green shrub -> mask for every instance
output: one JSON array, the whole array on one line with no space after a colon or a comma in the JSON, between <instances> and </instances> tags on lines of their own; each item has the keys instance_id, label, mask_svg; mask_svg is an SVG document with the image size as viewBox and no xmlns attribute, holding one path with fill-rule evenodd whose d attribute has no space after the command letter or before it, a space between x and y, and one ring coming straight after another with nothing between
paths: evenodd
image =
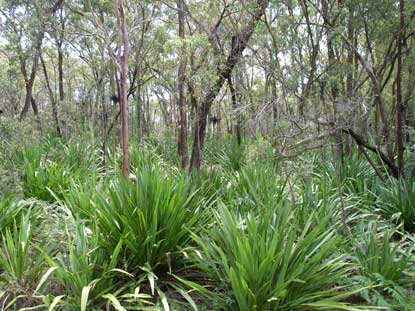
<instances>
[{"instance_id":1,"label":"green shrub","mask_svg":"<svg viewBox=\"0 0 415 311\"><path fill-rule=\"evenodd\" d=\"M344 163L340 164L333 161L325 161L323 162L316 156L313 163L313 183L317 183L326 189L332 191L332 193L338 193L339 181L343 195L358 195L362 201L363 199L362 206L367 205L374 204L376 199L376 195L379 185L379 180L370 164L364 159L360 159L356 157L345 158Z\"/></svg>"},{"instance_id":2,"label":"green shrub","mask_svg":"<svg viewBox=\"0 0 415 311\"><path fill-rule=\"evenodd\" d=\"M24 202L14 202L11 196L7 196L9 197L0 197L0 232L3 232L5 228L9 227L9 226L13 225L14 221L18 221L18 217L20 216L23 209L25 205Z\"/></svg>"},{"instance_id":3,"label":"green shrub","mask_svg":"<svg viewBox=\"0 0 415 311\"><path fill-rule=\"evenodd\" d=\"M28 148L23 151L23 159L24 163L23 167L24 177L23 193L26 198L32 197L43 201L54 202L58 199L63 199L71 186L73 180L80 184L89 183L95 184L95 182L98 177L97 165L95 165L95 161L94 150L87 145L75 144L66 144L58 143L58 149L46 148L47 152L38 147Z\"/></svg>"},{"instance_id":4,"label":"green shrub","mask_svg":"<svg viewBox=\"0 0 415 311\"><path fill-rule=\"evenodd\" d=\"M235 139L229 138L221 147L217 152L213 153L213 160L216 165L220 165L225 171L236 171L240 170L243 166L245 162L245 145L239 145Z\"/></svg>"},{"instance_id":5,"label":"green shrub","mask_svg":"<svg viewBox=\"0 0 415 311\"><path fill-rule=\"evenodd\" d=\"M266 166L259 165L252 167L245 167L236 172L227 172L223 174L218 173L215 179L217 192L220 198L225 204L230 205L234 208L241 211L260 211L272 204L278 204L282 199L287 200L291 199L286 194L287 179L280 178L276 176L273 170L268 170Z\"/></svg>"},{"instance_id":6,"label":"green shrub","mask_svg":"<svg viewBox=\"0 0 415 311\"><path fill-rule=\"evenodd\" d=\"M56 277L62 286L62 294L66 298L59 302L73 310L86 310L86 307L102 306L106 303L103 296L117 290L115 274L122 274L128 276L124 271L115 269L117 268L121 246L121 241L109 253L101 247L101 241L104 237L94 228L92 230L78 221L73 235L68 233L67 250L60 251L56 256L49 256L45 251L43 254L46 260L53 269Z\"/></svg>"},{"instance_id":7,"label":"green shrub","mask_svg":"<svg viewBox=\"0 0 415 311\"><path fill-rule=\"evenodd\" d=\"M415 182L402 180L392 180L386 185L382 186L379 192L377 204L385 218L397 222L402 222L405 229L410 232L415 232Z\"/></svg>"},{"instance_id":8,"label":"green shrub","mask_svg":"<svg viewBox=\"0 0 415 311\"><path fill-rule=\"evenodd\" d=\"M52 202L56 201L55 194L58 198L62 198L65 191L69 186L71 178L71 172L66 170L66 168L58 163L47 160L43 163L39 162L31 163L28 161L25 162L24 171L25 176L24 191L24 195L27 199L32 197L40 200Z\"/></svg>"},{"instance_id":9,"label":"green shrub","mask_svg":"<svg viewBox=\"0 0 415 311\"><path fill-rule=\"evenodd\" d=\"M0 266L1 272L0 279L6 285L6 289L1 284L0 286L14 296L21 294L27 294L32 289L34 289L45 266L41 253L32 247L33 230L29 215L24 215L18 224L15 222L11 225L3 229L2 240L2 248L0 254Z\"/></svg>"},{"instance_id":10,"label":"green shrub","mask_svg":"<svg viewBox=\"0 0 415 311\"><path fill-rule=\"evenodd\" d=\"M97 202L97 225L105 238L102 242L107 250L114 249L120 240L124 241L122 248L129 270L134 273L147 264L155 272L166 271L172 267L177 268L183 264L178 251L188 246L188 242L191 240L189 230L196 230L203 221L204 215L197 191L191 185L188 178L181 176L170 176L164 173L157 168L144 167L136 171L135 180L126 180L120 176L109 190L109 198L102 197Z\"/></svg>"},{"instance_id":11,"label":"green shrub","mask_svg":"<svg viewBox=\"0 0 415 311\"><path fill-rule=\"evenodd\" d=\"M97 212L95 204L99 195L105 195L108 184L106 180L99 182L91 178L90 182L82 184L72 181L69 187L68 191L63 194L63 201L65 205L76 218L88 223L94 223L96 216L96 212Z\"/></svg>"},{"instance_id":12,"label":"green shrub","mask_svg":"<svg viewBox=\"0 0 415 311\"><path fill-rule=\"evenodd\" d=\"M413 310L403 308L411 303L408 299L412 294L407 290L412 287L415 281L414 277L411 276L412 262L410 256L402 247L403 243L398 240L393 243L393 236L396 232L387 228L379 230L376 223L372 222L360 225L353 242L352 251L358 264L360 272L355 278L361 283L370 286L360 295L365 298L368 302L391 309L402 310ZM415 308L415 303L410 305Z\"/></svg>"},{"instance_id":13,"label":"green shrub","mask_svg":"<svg viewBox=\"0 0 415 311\"><path fill-rule=\"evenodd\" d=\"M350 275L350 267L347 263L344 255L335 254L340 242L333 228L328 225L327 219L321 219L320 223L313 226L310 220L302 229L295 221L295 214L291 212L287 205L281 204L276 211L271 210L257 217L250 213L245 217L229 212L225 207L221 207L215 215L217 225L205 231L206 237L193 236L203 251L197 265L223 287L218 289L231 298L226 309L243 311L260 310L276 310L280 311L289 310L323 310L332 309L355 310L346 304L337 301L347 296L338 285L342 280ZM226 301L226 296L222 298Z\"/></svg>"}]
</instances>

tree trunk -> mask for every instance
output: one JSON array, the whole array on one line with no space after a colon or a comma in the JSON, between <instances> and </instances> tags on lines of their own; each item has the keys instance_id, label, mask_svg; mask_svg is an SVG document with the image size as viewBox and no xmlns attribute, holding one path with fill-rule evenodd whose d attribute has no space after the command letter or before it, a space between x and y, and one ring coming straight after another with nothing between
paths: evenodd
<instances>
[{"instance_id":1,"label":"tree trunk","mask_svg":"<svg viewBox=\"0 0 415 311\"><path fill-rule=\"evenodd\" d=\"M339 117L337 109L338 102L338 95L339 91L337 83L337 79L336 79L330 83L332 99L334 116L334 126L332 130L334 139L336 144L336 153L339 160L343 162L343 147L342 134L338 123ZM331 69L331 73L333 73L333 67L336 63L335 55L332 37L334 32L329 28L327 30L327 49L329 65ZM325 17L325 23L331 24L328 3L324 0L323 3L323 9Z\"/></svg>"},{"instance_id":2,"label":"tree trunk","mask_svg":"<svg viewBox=\"0 0 415 311\"><path fill-rule=\"evenodd\" d=\"M122 49L122 56L120 51L119 58L118 62L120 67L120 95L121 117L121 128L123 161L122 162L122 174L124 178L128 178L130 163L130 156L128 142L129 133L128 126L128 107L127 86L128 64L129 50L128 33L126 25L125 15L124 8L124 0L118 0L117 11L118 23L120 40L120 44L119 48Z\"/></svg>"},{"instance_id":3,"label":"tree trunk","mask_svg":"<svg viewBox=\"0 0 415 311\"><path fill-rule=\"evenodd\" d=\"M185 74L186 68L186 52L184 44L185 34L185 21L183 0L177 0L178 15L179 27L179 35L182 40L182 50L179 56L180 57L180 61L178 73L179 112L179 126L180 130L178 144L178 153L181 158L183 168L186 169L188 164L187 132L187 116L186 112L185 89L185 82L186 78Z\"/></svg>"},{"instance_id":4,"label":"tree trunk","mask_svg":"<svg viewBox=\"0 0 415 311\"><path fill-rule=\"evenodd\" d=\"M65 31L65 20L63 12L63 8L61 8L59 18L60 20L61 28L58 33L57 31L56 38L56 42L58 54L58 70L59 92L59 99L61 104L64 100L65 98L64 88L63 77L64 76L63 71L63 62L64 58L63 49L62 49Z\"/></svg>"},{"instance_id":5,"label":"tree trunk","mask_svg":"<svg viewBox=\"0 0 415 311\"><path fill-rule=\"evenodd\" d=\"M138 141L140 142L143 136L144 130L143 125L144 127L144 117L143 106L143 102L141 94L142 90L141 88L141 84L139 83L137 87L136 94L136 101L137 121L137 129Z\"/></svg>"},{"instance_id":6,"label":"tree trunk","mask_svg":"<svg viewBox=\"0 0 415 311\"><path fill-rule=\"evenodd\" d=\"M190 170L196 169L200 169L201 163L201 156L204 143L207 120L213 102L220 91L224 83L231 74L234 67L240 59L244 50L247 46L248 42L255 30L257 24L264 14L270 0L257 0L255 9L250 20L244 29L243 28L239 34L235 35L235 44L224 63L220 63L217 67L217 76L215 84L208 92L202 101L197 113L196 120L192 150Z\"/></svg>"},{"instance_id":7,"label":"tree trunk","mask_svg":"<svg viewBox=\"0 0 415 311\"><path fill-rule=\"evenodd\" d=\"M346 88L346 94L347 100L351 105L353 96L354 74L354 68L353 64L354 60L354 52L352 48L346 45L347 51L347 63ZM348 38L350 42L354 42L354 32L353 19L352 21L354 15L353 10L349 7L349 15L347 24L348 32ZM348 134L345 138L345 153L349 158L352 154L351 140Z\"/></svg>"},{"instance_id":8,"label":"tree trunk","mask_svg":"<svg viewBox=\"0 0 415 311\"><path fill-rule=\"evenodd\" d=\"M404 171L403 152L403 133L402 135L404 107L402 99L402 87L401 83L402 77L402 49L404 33L404 0L400 0L400 28L398 42L398 58L397 69L396 92L396 143L398 159L398 164L399 174L403 175Z\"/></svg>"},{"instance_id":9,"label":"tree trunk","mask_svg":"<svg viewBox=\"0 0 415 311\"><path fill-rule=\"evenodd\" d=\"M313 33L311 27L311 23L308 12L308 5L306 1L302 0L300 2L306 21L307 25L307 31L310 42L312 49L310 56L310 65L311 67L307 78L307 82L303 90L299 107L299 113L301 117L304 117L304 107L310 95L312 86L314 79L315 73L317 69L317 58L319 50L319 37L315 42L313 38Z\"/></svg>"},{"instance_id":10,"label":"tree trunk","mask_svg":"<svg viewBox=\"0 0 415 311\"><path fill-rule=\"evenodd\" d=\"M33 58L33 62L31 71L30 76L27 75L26 62L22 53L23 53L21 50L19 56L21 73L23 75L26 86L25 103L20 115L20 121L23 121L31 105L35 114L38 112L36 101L33 106L32 100L33 88L36 76L37 69L39 64L39 59L41 51L41 48L44 36L44 31L42 30L38 35L38 36L35 48L35 53Z\"/></svg>"},{"instance_id":11,"label":"tree trunk","mask_svg":"<svg viewBox=\"0 0 415 311\"><path fill-rule=\"evenodd\" d=\"M235 135L238 145L240 146L242 142L241 133L241 127L239 113L237 110L238 104L237 105L237 100L236 91L233 84L231 75L227 78L229 89L231 94L232 106L232 112L236 120L236 122L234 122L233 129L233 134Z\"/></svg>"},{"instance_id":12,"label":"tree trunk","mask_svg":"<svg viewBox=\"0 0 415 311\"><path fill-rule=\"evenodd\" d=\"M59 47L58 50L58 71L59 89L59 98L61 103L64 101L65 97L63 79L63 53L61 47Z\"/></svg>"},{"instance_id":13,"label":"tree trunk","mask_svg":"<svg viewBox=\"0 0 415 311\"><path fill-rule=\"evenodd\" d=\"M49 78L47 71L46 65L42 56L43 55L40 55L40 59L42 64L43 71L45 78L46 85L48 90L50 101L51 101L53 118L55 122L56 130L57 135L60 137L62 136L58 114L57 106L53 92L53 91L50 85Z\"/></svg>"}]
</instances>

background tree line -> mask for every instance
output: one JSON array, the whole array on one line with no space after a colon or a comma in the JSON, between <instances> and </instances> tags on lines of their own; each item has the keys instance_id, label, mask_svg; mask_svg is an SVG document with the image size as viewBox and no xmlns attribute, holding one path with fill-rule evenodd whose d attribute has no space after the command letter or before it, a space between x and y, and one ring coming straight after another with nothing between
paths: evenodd
<instances>
[{"instance_id":1,"label":"background tree line","mask_svg":"<svg viewBox=\"0 0 415 311\"><path fill-rule=\"evenodd\" d=\"M354 148L377 169L379 160L394 177L405 174L404 152L413 144L414 87L415 83L414 22L415 6L412 1L378 0L289 0L273 1L191 0L162 1L58 0L1 0L0 5L0 109L7 120L43 133L53 130L57 135L66 137L88 130L103 141L103 150L126 143L125 138L136 141L155 136L177 140L178 152L183 167L192 170L201 166L206 135L219 138L228 134L233 135L239 144L243 139L260 135L273 146L275 160L293 157L305 151L331 146L340 160L350 156Z\"/></svg>"}]
</instances>

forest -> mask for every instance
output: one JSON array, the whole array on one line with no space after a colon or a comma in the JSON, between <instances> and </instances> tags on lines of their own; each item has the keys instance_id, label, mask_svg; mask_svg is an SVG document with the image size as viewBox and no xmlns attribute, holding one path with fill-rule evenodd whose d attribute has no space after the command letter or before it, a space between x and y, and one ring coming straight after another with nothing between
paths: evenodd
<instances>
[{"instance_id":1,"label":"forest","mask_svg":"<svg viewBox=\"0 0 415 311\"><path fill-rule=\"evenodd\" d=\"M411 0L0 0L0 310L161 311L378 311L415 311L415 2Z\"/></svg>"}]
</instances>

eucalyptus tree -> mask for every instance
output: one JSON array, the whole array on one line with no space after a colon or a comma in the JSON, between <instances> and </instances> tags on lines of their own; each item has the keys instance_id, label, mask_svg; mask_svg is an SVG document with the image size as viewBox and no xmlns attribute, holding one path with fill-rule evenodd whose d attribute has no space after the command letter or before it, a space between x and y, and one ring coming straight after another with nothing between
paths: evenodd
<instances>
[{"instance_id":1,"label":"eucalyptus tree","mask_svg":"<svg viewBox=\"0 0 415 311\"><path fill-rule=\"evenodd\" d=\"M185 99L185 83L186 75L185 77L186 65L187 61L185 55L185 46L181 52L181 57L178 72L178 87L179 107L180 113L179 115L180 119L179 124L180 130L178 146L178 153L181 158L182 163L182 167L186 169L188 164L187 134L187 121ZM179 27L179 36L183 41L184 46L185 32L185 15L184 0L177 0L178 21Z\"/></svg>"},{"instance_id":2,"label":"eucalyptus tree","mask_svg":"<svg viewBox=\"0 0 415 311\"><path fill-rule=\"evenodd\" d=\"M360 69L355 70L356 74L354 92L357 99L367 97L373 100L374 114L374 124L373 131L368 132L374 136L374 146L371 142L371 137L364 133L359 135L351 127L343 131L350 134L358 144L378 154L383 162L390 168L391 173L395 176L402 175L400 159L396 165L395 158L397 154L399 159L404 146L400 145L401 138L399 138L402 125L396 120L400 118L400 109L396 109L397 102L402 102L402 98L398 99L396 88L397 82L402 76L402 50L403 42L408 42L414 33L409 32L405 34L402 30L413 23L414 10L406 22L402 19L405 15L396 4L396 1L370 1L358 2L353 1L349 5L356 14L349 18L354 20L353 29L355 27L356 35L353 42L346 33L340 33L339 38L355 55L355 66ZM405 54L413 53L413 47L408 45ZM363 33L362 38L357 37L358 29ZM393 128L395 128L396 135L393 135ZM394 75L398 79L393 79ZM342 27L338 24L337 28Z\"/></svg>"},{"instance_id":3,"label":"eucalyptus tree","mask_svg":"<svg viewBox=\"0 0 415 311\"><path fill-rule=\"evenodd\" d=\"M125 179L127 178L129 173L130 159L130 155L128 141L129 136L128 123L128 110L127 83L129 52L129 36L126 23L126 19L124 5L124 0L114 0L116 11L117 20L119 36L119 46L117 47L118 53L117 58L120 75L120 89L119 93L120 97L121 113L122 137L122 150L123 154L122 173Z\"/></svg>"},{"instance_id":4,"label":"eucalyptus tree","mask_svg":"<svg viewBox=\"0 0 415 311\"><path fill-rule=\"evenodd\" d=\"M269 2L264 0L258 0L245 3L241 3L224 1L222 6L219 10L219 14L213 22L207 24L205 19L200 19L186 6L187 10L187 14L194 24L197 30L202 34L207 37L209 44L209 48L212 52L211 65L214 73L213 78L204 89L201 97L198 102L193 132L192 150L189 170L199 169L202 161L202 151L206 134L208 118L211 108L215 99L219 93L241 57L248 44L249 40L253 34L258 23L264 15ZM224 30L223 25L226 19L229 23L236 22L233 26L231 32L223 33ZM217 3L213 4L209 3L210 6L217 10L221 5ZM207 4L195 3L195 7ZM202 64L210 59L206 57L205 57ZM231 9L235 9L238 14L231 11ZM235 17L230 17L235 14Z\"/></svg>"},{"instance_id":5,"label":"eucalyptus tree","mask_svg":"<svg viewBox=\"0 0 415 311\"><path fill-rule=\"evenodd\" d=\"M19 60L20 66L20 70L24 80L26 92L24 104L23 108L20 114L20 120L24 119L31 105L36 116L39 113L37 104L33 96L33 88L38 69L42 45L45 35L45 20L55 13L63 4L63 0L57 0L51 4L49 1L10 1L3 2L0 8L0 12L2 16L2 33L7 39L8 43L14 47L16 51L16 56Z\"/></svg>"}]
</instances>

